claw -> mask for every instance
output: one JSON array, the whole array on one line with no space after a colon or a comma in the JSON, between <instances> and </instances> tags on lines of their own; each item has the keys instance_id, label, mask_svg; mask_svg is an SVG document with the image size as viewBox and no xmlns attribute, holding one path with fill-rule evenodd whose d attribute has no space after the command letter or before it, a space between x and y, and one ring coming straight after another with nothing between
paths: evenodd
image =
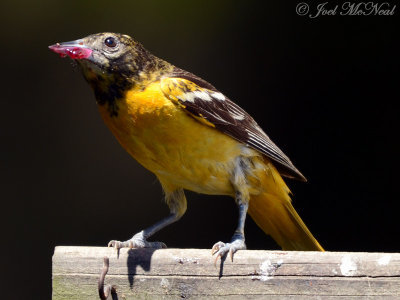
<instances>
[{"instance_id":1,"label":"claw","mask_svg":"<svg viewBox=\"0 0 400 300\"><path fill-rule=\"evenodd\" d=\"M161 242L159 242L161 246L160 248L166 249L167 247L167 245L165 243Z\"/></svg>"},{"instance_id":2,"label":"claw","mask_svg":"<svg viewBox=\"0 0 400 300\"><path fill-rule=\"evenodd\" d=\"M218 254L215 259L214 264L215 267L217 267L217 264L218 260L221 256L222 255Z\"/></svg>"},{"instance_id":3,"label":"claw","mask_svg":"<svg viewBox=\"0 0 400 300\"><path fill-rule=\"evenodd\" d=\"M131 239L128 243L128 248L132 249L133 247L134 249L134 245L132 240Z\"/></svg>"},{"instance_id":4,"label":"claw","mask_svg":"<svg viewBox=\"0 0 400 300\"><path fill-rule=\"evenodd\" d=\"M113 240L108 243L108 247L112 247L116 249L117 250L118 250L120 249L124 247L123 246L122 242L114 240Z\"/></svg>"},{"instance_id":5,"label":"claw","mask_svg":"<svg viewBox=\"0 0 400 300\"><path fill-rule=\"evenodd\" d=\"M233 262L233 248L231 247L229 251L229 255L231 259L231 262Z\"/></svg>"},{"instance_id":6,"label":"claw","mask_svg":"<svg viewBox=\"0 0 400 300\"><path fill-rule=\"evenodd\" d=\"M246 249L246 245L244 244L244 240L238 239L237 239L229 243L218 242L212 247L211 251L212 255L217 254L214 264L216 267L216 264L219 258L221 258L226 255L229 255L230 258L233 263L233 257L235 252L239 250L243 250Z\"/></svg>"},{"instance_id":7,"label":"claw","mask_svg":"<svg viewBox=\"0 0 400 300\"><path fill-rule=\"evenodd\" d=\"M220 241L214 244L211 250L212 255L213 255L217 254L214 263L215 268L216 266L218 259L222 258L222 257L226 252L223 250L222 249L227 246L226 244Z\"/></svg>"},{"instance_id":8,"label":"claw","mask_svg":"<svg viewBox=\"0 0 400 300\"><path fill-rule=\"evenodd\" d=\"M113 247L113 249L116 245L116 242L118 241L113 240L108 243L108 247Z\"/></svg>"},{"instance_id":9,"label":"claw","mask_svg":"<svg viewBox=\"0 0 400 300\"><path fill-rule=\"evenodd\" d=\"M212 255L213 255L218 252L221 248L225 246L225 243L221 242L218 242L214 244L211 250Z\"/></svg>"}]
</instances>

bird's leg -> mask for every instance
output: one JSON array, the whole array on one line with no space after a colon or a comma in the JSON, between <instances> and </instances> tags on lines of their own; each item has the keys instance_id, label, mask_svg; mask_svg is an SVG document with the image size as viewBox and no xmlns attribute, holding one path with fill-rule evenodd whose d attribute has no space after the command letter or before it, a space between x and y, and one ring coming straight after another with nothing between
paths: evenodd
<instances>
[{"instance_id":1,"label":"bird's leg","mask_svg":"<svg viewBox=\"0 0 400 300\"><path fill-rule=\"evenodd\" d=\"M166 248L167 246L162 242L151 242L147 241L147 239L163 228L180 219L186 210L186 199L182 189L179 189L169 193L164 187L166 195L166 201L170 209L171 213L168 217L165 218L153 225L143 230L136 234L130 239L126 241L122 242L113 240L108 243L108 247L113 247L117 249L124 248Z\"/></svg>"},{"instance_id":2,"label":"bird's leg","mask_svg":"<svg viewBox=\"0 0 400 300\"><path fill-rule=\"evenodd\" d=\"M165 227L178 220L179 218L177 214L172 213L167 217L153 225L143 230L136 234L130 239L126 241L122 242L113 240L109 242L108 247L113 247L118 249L123 248L166 248L165 244L161 242L148 242L147 239L160 230Z\"/></svg>"},{"instance_id":3,"label":"bird's leg","mask_svg":"<svg viewBox=\"0 0 400 300\"><path fill-rule=\"evenodd\" d=\"M238 205L239 211L238 226L233 235L230 243L217 242L212 248L212 255L217 254L215 262L217 262L218 258L222 257L228 253L229 253L232 262L233 260L233 255L236 251L241 250L246 250L244 231L244 226L248 208L248 201L243 200L241 192L236 192L236 201Z\"/></svg>"}]
</instances>

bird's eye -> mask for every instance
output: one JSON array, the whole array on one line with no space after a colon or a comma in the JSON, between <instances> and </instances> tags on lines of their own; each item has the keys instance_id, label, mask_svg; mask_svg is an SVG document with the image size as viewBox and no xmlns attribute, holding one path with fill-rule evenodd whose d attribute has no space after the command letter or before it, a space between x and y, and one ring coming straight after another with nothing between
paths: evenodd
<instances>
[{"instance_id":1,"label":"bird's eye","mask_svg":"<svg viewBox=\"0 0 400 300\"><path fill-rule=\"evenodd\" d=\"M115 38L111 37L107 37L109 38L106 38L104 42L106 46L111 47L115 47L117 44Z\"/></svg>"}]
</instances>

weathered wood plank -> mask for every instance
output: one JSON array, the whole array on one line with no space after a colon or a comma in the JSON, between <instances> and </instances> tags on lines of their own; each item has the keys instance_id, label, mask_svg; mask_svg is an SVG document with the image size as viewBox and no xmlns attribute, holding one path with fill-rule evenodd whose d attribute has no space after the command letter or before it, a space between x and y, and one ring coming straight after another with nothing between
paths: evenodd
<instances>
[{"instance_id":1,"label":"weathered wood plank","mask_svg":"<svg viewBox=\"0 0 400 300\"><path fill-rule=\"evenodd\" d=\"M369 297L391 298L400 297L400 253L366 253L259 251L240 251L235 255L233 263L227 260L221 265L215 266L209 250L185 249L164 249L155 251L150 249L122 249L118 258L115 250L110 248L84 247L56 247L53 259L53 299L98 299L97 283L104 256L110 257L110 268L105 282L118 286L118 299L135 299L220 298L239 299L245 297L249 299L284 299L305 299L334 298L359 299Z\"/></svg>"}]
</instances>

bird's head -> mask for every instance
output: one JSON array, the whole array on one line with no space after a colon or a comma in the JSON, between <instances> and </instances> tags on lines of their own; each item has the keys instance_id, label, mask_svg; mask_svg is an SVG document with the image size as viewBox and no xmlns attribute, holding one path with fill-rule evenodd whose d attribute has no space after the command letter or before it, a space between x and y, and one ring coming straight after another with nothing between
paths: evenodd
<instances>
[{"instance_id":1,"label":"bird's head","mask_svg":"<svg viewBox=\"0 0 400 300\"><path fill-rule=\"evenodd\" d=\"M97 33L75 41L59 43L48 47L63 58L68 56L77 62L85 78L94 90L97 102L101 105L108 102L108 107L112 115L116 115L115 108L116 99L122 99L124 94L129 90L133 88L142 88L150 81L156 80L171 69L173 66L153 55L148 51L138 42L127 35L116 33Z\"/></svg>"},{"instance_id":2,"label":"bird's head","mask_svg":"<svg viewBox=\"0 0 400 300\"><path fill-rule=\"evenodd\" d=\"M151 54L139 43L129 36L116 33L100 33L87 36L84 38L69 42L58 43L48 47L53 51L57 53L62 57L68 56L76 61L81 68L85 77L89 82L95 80L104 80L104 77L115 76L129 78L136 77L151 60Z\"/></svg>"}]
</instances>

